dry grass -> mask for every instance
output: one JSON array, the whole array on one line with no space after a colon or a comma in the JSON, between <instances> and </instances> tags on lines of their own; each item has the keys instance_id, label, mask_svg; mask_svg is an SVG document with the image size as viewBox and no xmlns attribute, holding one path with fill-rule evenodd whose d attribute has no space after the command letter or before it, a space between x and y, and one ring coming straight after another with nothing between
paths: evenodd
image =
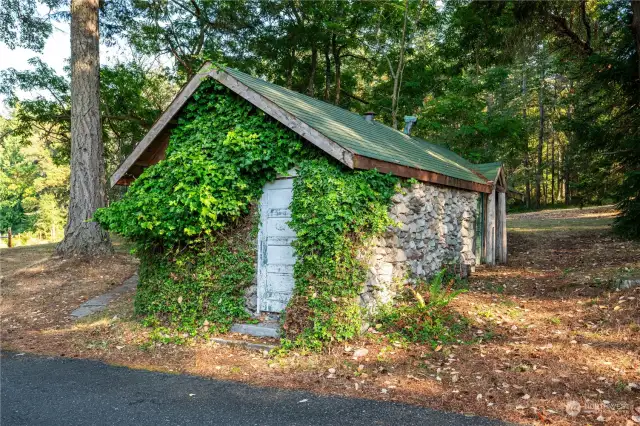
<instances>
[{"instance_id":1,"label":"dry grass","mask_svg":"<svg viewBox=\"0 0 640 426\"><path fill-rule=\"evenodd\" d=\"M55 243L51 243L47 244L44 244L32 246L24 246L12 248L0 248L0 277L4 277L9 276L20 269L43 260L49 258L55 249Z\"/></svg>"},{"instance_id":2,"label":"dry grass","mask_svg":"<svg viewBox=\"0 0 640 426\"><path fill-rule=\"evenodd\" d=\"M471 290L454 301L454 308L472 322L476 334L485 338L479 343L445 347L437 351L422 345L405 346L375 333L346 347L338 346L323 354L292 354L276 357L202 341L181 345L159 343L150 339L151 330L141 327L132 315L132 295L123 296L106 312L73 324L66 315L85 298L126 277L134 268L130 260L118 257L111 263L64 266L53 262L12 282L8 302L2 304L3 344L17 350L98 359L129 367L194 374L286 388L303 388L318 392L396 401L532 424L593 424L601 414L608 424L627 424L633 408L640 405L640 393L626 389L630 382L640 383L640 289L615 292L612 285L617 277L640 276L640 244L612 237L607 227L615 213L609 208L515 215L510 217L510 265L479 269L471 281ZM600 410L573 418L565 415L565 404L572 399ZM353 349L365 347L369 352L365 357L353 359ZM10 338L5 337L5 322L13 326ZM85 286L61 284L81 279ZM125 273L114 275L120 267Z\"/></svg>"}]
</instances>

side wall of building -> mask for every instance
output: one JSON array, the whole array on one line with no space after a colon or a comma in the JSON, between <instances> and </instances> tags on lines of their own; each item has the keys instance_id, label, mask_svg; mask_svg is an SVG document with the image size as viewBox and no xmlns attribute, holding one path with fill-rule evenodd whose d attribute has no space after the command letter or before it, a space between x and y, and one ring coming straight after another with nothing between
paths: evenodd
<instances>
[{"instance_id":1,"label":"side wall of building","mask_svg":"<svg viewBox=\"0 0 640 426\"><path fill-rule=\"evenodd\" d=\"M475 238L475 222L479 193L422 183L418 183L393 196L393 205L390 210L390 217L400 223L399 227L389 227L385 234L373 240L368 253L369 265L368 277L361 296L361 304L370 312L376 311L379 306L390 303L407 279L428 278L432 276L445 266L460 267L464 274L475 262L474 246Z\"/></svg>"}]
</instances>

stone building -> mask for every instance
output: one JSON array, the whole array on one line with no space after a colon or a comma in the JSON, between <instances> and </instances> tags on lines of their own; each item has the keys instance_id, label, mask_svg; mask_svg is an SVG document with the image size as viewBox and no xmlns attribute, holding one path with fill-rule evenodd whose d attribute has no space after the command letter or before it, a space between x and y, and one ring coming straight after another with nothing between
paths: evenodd
<instances>
[{"instance_id":1,"label":"stone building","mask_svg":"<svg viewBox=\"0 0 640 426\"><path fill-rule=\"evenodd\" d=\"M405 117L405 127L402 133L375 120L373 112L362 116L338 107L247 75L231 68L216 69L207 64L184 87L142 140L111 177L111 185L128 185L147 167L162 160L175 122L185 104L205 78L213 78L236 94L288 128L304 140L350 169L374 169L413 181L393 197L388 215L398 223L373 241L364 254L369 265L368 277L361 293L361 305L374 312L378 306L392 301L403 282L431 276L443 267L453 268L466 275L481 263L493 264L506 262L506 179L500 163L472 164L448 149L411 135L411 129L416 121L415 117ZM291 242L297 237L288 225L295 169L265 186L260 203L260 227L257 245L257 268L256 285L247 292L247 305L258 313L283 311L292 293L295 255Z\"/></svg>"}]
</instances>

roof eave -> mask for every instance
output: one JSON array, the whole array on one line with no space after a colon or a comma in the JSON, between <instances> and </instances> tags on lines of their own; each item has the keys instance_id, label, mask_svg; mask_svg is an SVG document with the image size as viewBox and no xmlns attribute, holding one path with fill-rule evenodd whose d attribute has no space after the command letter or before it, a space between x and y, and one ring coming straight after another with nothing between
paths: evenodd
<instances>
[{"instance_id":1,"label":"roof eave","mask_svg":"<svg viewBox=\"0 0 640 426\"><path fill-rule=\"evenodd\" d=\"M459 179L434 172L388 162L367 157L356 154L354 157L354 168L367 170L374 169L382 173L390 173L400 177L411 178L424 182L478 192L487 193L491 193L493 189L491 183L486 184Z\"/></svg>"},{"instance_id":2,"label":"roof eave","mask_svg":"<svg viewBox=\"0 0 640 426\"><path fill-rule=\"evenodd\" d=\"M206 62L198 72L180 91L173 100L167 109L163 112L140 142L136 145L131 153L120 165L110 178L110 186L121 185L125 185L129 179L125 176L134 165L139 158L151 145L190 98L200 85L202 80L209 75L209 71L212 63Z\"/></svg>"}]
</instances>

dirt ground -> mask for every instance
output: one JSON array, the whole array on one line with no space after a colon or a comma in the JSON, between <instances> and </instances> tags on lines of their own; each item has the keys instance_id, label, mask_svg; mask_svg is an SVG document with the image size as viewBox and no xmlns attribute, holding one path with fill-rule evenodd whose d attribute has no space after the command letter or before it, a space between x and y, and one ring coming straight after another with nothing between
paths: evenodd
<instances>
[{"instance_id":1,"label":"dirt ground","mask_svg":"<svg viewBox=\"0 0 640 426\"><path fill-rule=\"evenodd\" d=\"M178 345L151 339L151 330L141 326L133 316L132 293L119 298L107 311L81 321L71 321L67 315L83 301L107 290L132 274L137 262L123 254L91 263L55 259L4 278L0 308L2 327L2 347L8 349L72 357L93 358L128 367L187 373L286 388L302 388L321 393L398 401L452 411L477 414L525 424L634 424L633 416L640 416L640 362L640 288L616 291L617 280L640 277L640 244L615 237L609 230L615 212L610 208L586 208L582 210L555 210L509 216L509 265L479 268L471 279L469 291L456 298L452 307L471 321L479 342L435 348L390 341L380 334L371 333L359 341L335 347L323 354L291 354L275 356L200 340ZM573 401L580 404L580 413L573 418L566 413L567 404ZM368 349L366 356L354 357L356 349ZM0 250L0 261L4 262L6 252Z\"/></svg>"}]
</instances>

